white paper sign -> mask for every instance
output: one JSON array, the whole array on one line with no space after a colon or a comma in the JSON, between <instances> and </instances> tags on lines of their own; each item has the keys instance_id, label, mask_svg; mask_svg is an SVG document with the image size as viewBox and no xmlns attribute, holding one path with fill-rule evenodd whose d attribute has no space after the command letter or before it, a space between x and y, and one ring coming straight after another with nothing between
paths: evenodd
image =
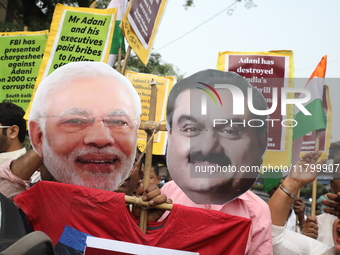
<instances>
[{"instance_id":1,"label":"white paper sign","mask_svg":"<svg viewBox=\"0 0 340 255\"><path fill-rule=\"evenodd\" d=\"M193 252L181 251L170 249L161 248L131 243L113 240L106 239L87 236L86 243L85 252L84 250L84 255L96 255L100 254L111 255L158 255L160 254L165 255L199 255L199 253Z\"/></svg>"}]
</instances>

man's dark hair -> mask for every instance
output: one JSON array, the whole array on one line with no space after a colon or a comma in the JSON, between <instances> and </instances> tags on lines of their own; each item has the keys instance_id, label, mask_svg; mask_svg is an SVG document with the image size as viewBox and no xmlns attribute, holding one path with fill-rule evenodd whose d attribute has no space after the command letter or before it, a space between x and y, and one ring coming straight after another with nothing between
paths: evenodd
<instances>
[{"instance_id":1,"label":"man's dark hair","mask_svg":"<svg viewBox=\"0 0 340 255\"><path fill-rule=\"evenodd\" d=\"M23 118L25 114L25 111L19 106L15 104L7 102L2 102L4 103L0 103L0 123L4 126L11 126L16 125L19 127L19 131L18 138L21 143L23 143L25 139L26 133L26 120ZM3 135L6 135L6 129L3 129Z\"/></svg>"},{"instance_id":2,"label":"man's dark hair","mask_svg":"<svg viewBox=\"0 0 340 255\"><path fill-rule=\"evenodd\" d=\"M172 128L173 115L176 101L177 97L184 91L188 89L196 89L201 86L199 83L204 83L209 85L213 87L217 84L227 84L234 85L240 89L246 97L248 93L247 89L251 87L253 91L253 105L255 109L260 110L266 110L268 107L265 99L262 94L258 89L254 87L245 79L241 76L234 72L225 72L217 70L209 69L202 71L198 72L192 75L187 78L181 80L175 84L171 90L168 98L167 111L167 125ZM253 115L253 116L263 121L264 125L257 130L262 131L263 129L267 129L267 122L266 120L268 116L264 115Z\"/></svg>"},{"instance_id":3,"label":"man's dark hair","mask_svg":"<svg viewBox=\"0 0 340 255\"><path fill-rule=\"evenodd\" d=\"M145 154L142 153L138 147L137 145L136 150L136 154L135 158L134 165L138 163L136 162L140 162L139 172L140 170L141 172L141 167L145 162Z\"/></svg>"},{"instance_id":4,"label":"man's dark hair","mask_svg":"<svg viewBox=\"0 0 340 255\"><path fill-rule=\"evenodd\" d=\"M163 156L159 155L153 155L152 158L152 163L151 163L153 168L154 168L155 175L158 176L159 176L160 167L158 166L162 165L166 165L166 162Z\"/></svg>"},{"instance_id":5,"label":"man's dark hair","mask_svg":"<svg viewBox=\"0 0 340 255\"><path fill-rule=\"evenodd\" d=\"M156 165L152 165L154 169L154 172L156 176L159 176L159 168L158 164L154 164Z\"/></svg>"}]
</instances>

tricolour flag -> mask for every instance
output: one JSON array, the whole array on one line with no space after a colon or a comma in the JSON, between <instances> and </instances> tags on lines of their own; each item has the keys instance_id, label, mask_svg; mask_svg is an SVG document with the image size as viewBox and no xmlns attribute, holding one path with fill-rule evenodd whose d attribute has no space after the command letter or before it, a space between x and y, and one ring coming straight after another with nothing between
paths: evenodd
<instances>
[{"instance_id":1,"label":"tricolour flag","mask_svg":"<svg viewBox=\"0 0 340 255\"><path fill-rule=\"evenodd\" d=\"M122 53L125 53L125 45L124 36L122 32L122 30L120 26L122 18L127 8L127 0L111 0L107 8L117 8L117 13L115 26L114 31L109 58L108 60L108 64L112 66L115 62L120 48L122 49Z\"/></svg>"},{"instance_id":2,"label":"tricolour flag","mask_svg":"<svg viewBox=\"0 0 340 255\"><path fill-rule=\"evenodd\" d=\"M326 129L327 122L327 118L324 110L322 102L324 87L324 81L326 72L327 58L326 54L321 60L316 68L312 74L305 87L305 89L309 90L311 94L311 97L309 101L303 104L306 109L312 114L310 115L306 115L300 111L296 106L295 109L295 118L297 125L293 129L293 137L292 160L292 164L295 164L297 162L300 155L301 147L303 140L303 136L313 131L318 130L322 130Z\"/></svg>"},{"instance_id":3,"label":"tricolour flag","mask_svg":"<svg viewBox=\"0 0 340 255\"><path fill-rule=\"evenodd\" d=\"M311 94L311 99L302 105L312 114L310 115L305 115L300 109L295 106L295 118L297 125L293 129L292 161L293 166L298 160L300 156L301 148L304 136L309 133L316 130L321 130L326 129L327 120L326 115L324 111L322 100L323 96L324 85L324 81L326 69L327 56L324 56L321 60L316 68L310 77L306 85L305 84L305 89L309 90ZM264 188L265 192L268 192L278 184L282 178L289 173L285 171L283 172L273 172L265 173L263 177L264 183ZM300 95L299 98L302 98L306 95Z\"/></svg>"},{"instance_id":4,"label":"tricolour flag","mask_svg":"<svg viewBox=\"0 0 340 255\"><path fill-rule=\"evenodd\" d=\"M305 87L305 88L311 92L311 98L308 102L304 104L305 108L312 114L310 115L306 115L300 111L296 106L295 108L295 119L298 123L293 129L293 141L315 130L325 129L327 124L326 117L322 104L323 90L324 81L326 69L327 56L324 56L312 74Z\"/></svg>"}]
</instances>

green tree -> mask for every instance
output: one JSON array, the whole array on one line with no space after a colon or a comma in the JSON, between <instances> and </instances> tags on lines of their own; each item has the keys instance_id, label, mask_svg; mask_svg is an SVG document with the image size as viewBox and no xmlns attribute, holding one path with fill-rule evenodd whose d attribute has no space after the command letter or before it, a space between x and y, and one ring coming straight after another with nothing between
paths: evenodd
<instances>
[{"instance_id":1,"label":"green tree","mask_svg":"<svg viewBox=\"0 0 340 255\"><path fill-rule=\"evenodd\" d=\"M0 20L5 20L5 22L0 23L0 32L8 31L22 31L24 26L27 26L29 31L37 31L42 30L49 29L53 14L54 10L56 4L59 3L70 6L89 7L93 0L9 0L3 1L7 4L0 4L0 9L6 9L6 17L4 18L0 16ZM97 0L97 8L101 9L106 8L110 0ZM256 6L252 0L235 0L239 2L244 2L246 8L250 8ZM190 7L194 7L194 0L185 0L183 5L186 9Z\"/></svg>"},{"instance_id":2,"label":"green tree","mask_svg":"<svg viewBox=\"0 0 340 255\"><path fill-rule=\"evenodd\" d=\"M42 30L49 29L53 14L54 10L56 4L59 3L70 6L89 7L92 1L93 0L9 0L7 6L1 4L0 8L6 8L6 16L4 24L0 24L0 31L22 31L24 26L27 26L29 31L37 31Z\"/></svg>"},{"instance_id":3,"label":"green tree","mask_svg":"<svg viewBox=\"0 0 340 255\"><path fill-rule=\"evenodd\" d=\"M149 61L147 65L145 66L139 59L136 55L130 56L129 60L128 61L127 69L133 71L143 73L153 74L163 76L177 76L177 80L183 79L183 74L180 74L178 68L172 64L167 63L163 61L161 55L158 53L151 53Z\"/></svg>"}]
</instances>

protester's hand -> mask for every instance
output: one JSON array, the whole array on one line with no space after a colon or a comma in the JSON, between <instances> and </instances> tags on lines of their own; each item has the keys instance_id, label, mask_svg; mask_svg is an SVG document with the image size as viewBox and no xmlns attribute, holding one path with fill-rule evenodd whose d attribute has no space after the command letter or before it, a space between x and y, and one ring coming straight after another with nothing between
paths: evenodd
<instances>
[{"instance_id":1,"label":"protester's hand","mask_svg":"<svg viewBox=\"0 0 340 255\"><path fill-rule=\"evenodd\" d=\"M314 152L308 153L302 156L298 162L292 167L288 176L283 182L282 185L291 192L296 192L302 187L312 182L317 176L318 171L316 170L321 168L321 165L325 163L327 159L324 158L317 162L317 161L320 156L322 152L318 151L319 152Z\"/></svg>"},{"instance_id":2,"label":"protester's hand","mask_svg":"<svg viewBox=\"0 0 340 255\"><path fill-rule=\"evenodd\" d=\"M300 198L297 198L294 202L294 211L299 221L301 227L303 225L305 220L304 221L305 209L306 207L302 199L302 198L298 197Z\"/></svg>"},{"instance_id":3,"label":"protester's hand","mask_svg":"<svg viewBox=\"0 0 340 255\"><path fill-rule=\"evenodd\" d=\"M137 205L134 205L132 209L133 214L135 218L140 219L141 210L147 209L148 211L148 217L147 221L150 222L156 222L162 216L165 211L160 209L154 209L153 207L159 204L165 203L172 204L172 203L171 199L167 199L167 195L161 194L160 190L155 184L151 184L147 187L145 191L143 191L144 189L144 185L140 184L136 192L136 197L142 197L143 202L148 202L148 204L147 208L143 208Z\"/></svg>"},{"instance_id":4,"label":"protester's hand","mask_svg":"<svg viewBox=\"0 0 340 255\"><path fill-rule=\"evenodd\" d=\"M312 238L317 239L318 235L317 217L308 216L305 222L302 227L302 234Z\"/></svg>"},{"instance_id":5,"label":"protester's hand","mask_svg":"<svg viewBox=\"0 0 340 255\"><path fill-rule=\"evenodd\" d=\"M328 193L327 192L327 197L332 201L326 200L322 200L322 203L330 208L324 208L324 212L337 216L339 219L340 217L340 192L336 194Z\"/></svg>"}]
</instances>

